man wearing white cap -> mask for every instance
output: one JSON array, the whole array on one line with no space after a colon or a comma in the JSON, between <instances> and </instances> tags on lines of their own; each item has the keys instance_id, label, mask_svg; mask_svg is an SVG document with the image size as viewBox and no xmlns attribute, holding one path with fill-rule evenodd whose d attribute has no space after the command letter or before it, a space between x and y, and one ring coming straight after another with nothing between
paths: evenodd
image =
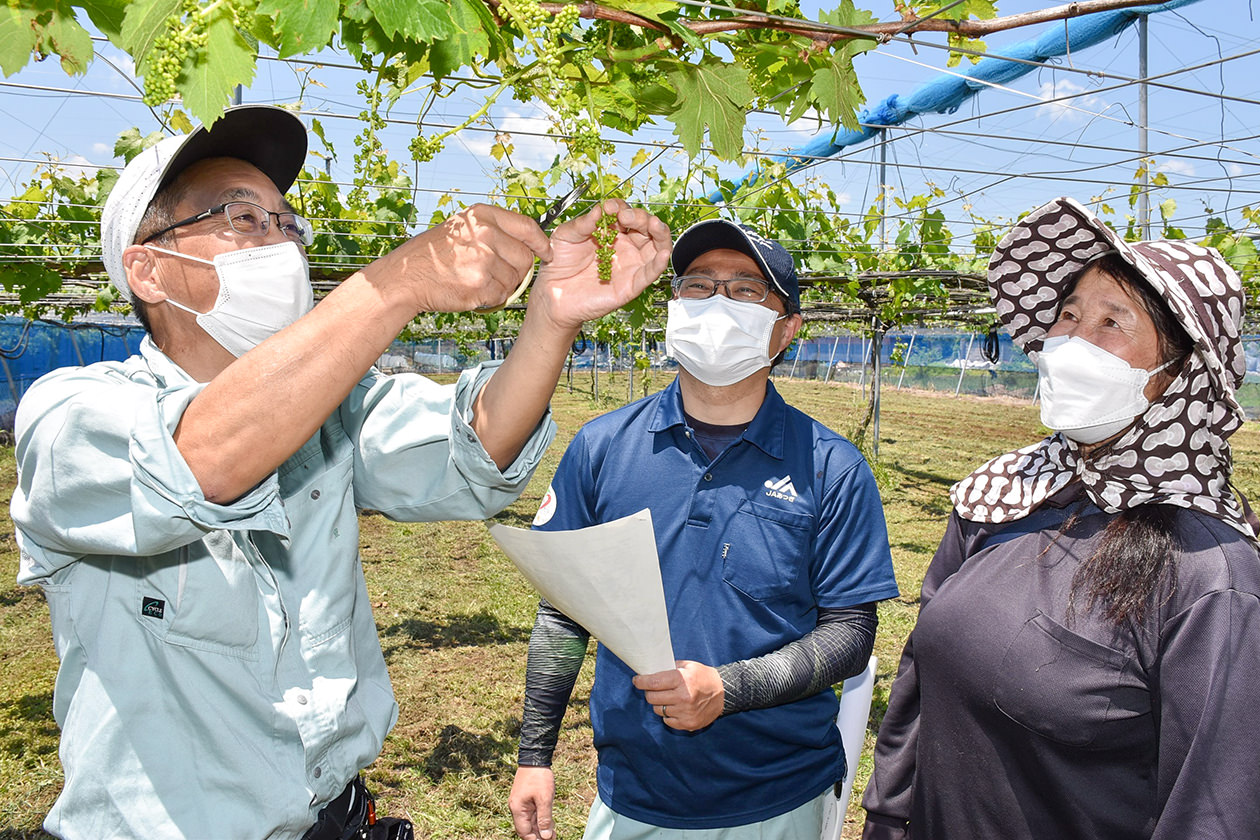
<instances>
[{"instance_id":1,"label":"man wearing white cap","mask_svg":"<svg viewBox=\"0 0 1260 840\"><path fill-rule=\"evenodd\" d=\"M18 484L11 506L22 556L19 582L41 584L48 596L60 666L54 700L66 784L44 827L66 838L354 838L369 813L357 772L375 759L397 714L358 559L356 508L370 508L404 521L490 517L520 495L555 431L546 406L578 327L628 302L659 275L668 257L668 229L655 217L612 200L547 237L533 220L498 208L476 205L351 275L314 308L305 254L312 230L283 198L305 159L306 133L298 117L278 108L253 106L229 110L214 126L163 141L130 161L102 213L103 256L109 277L140 315L149 333L131 359L53 371L26 392L16 418ZM383 376L372 364L415 315L501 304L532 268L536 257L543 261L518 339L508 359L465 372L454 386L439 386L417 375ZM616 213L619 229L611 283L598 282L592 233L602 212Z\"/></svg>"},{"instance_id":2,"label":"man wearing white cap","mask_svg":"<svg viewBox=\"0 0 1260 840\"><path fill-rule=\"evenodd\" d=\"M597 790L584 836L588 840L797 840L818 836L836 784L845 774L833 684L863 670L871 654L877 620L875 602L897 595L883 513L872 473L858 450L844 438L784 402L768 377L801 325L798 283L792 256L780 245L733 221L711 220L695 224L678 238L672 253L674 298L670 301L665 346L679 364L678 378L665 391L596 419L582 429L566 451L533 525L542 530L576 530L650 509L677 668L640 675L601 645L589 704L598 757ZM516 831L523 840L554 838L552 754L590 634L544 600L530 640L518 769L510 801Z\"/></svg>"}]
</instances>

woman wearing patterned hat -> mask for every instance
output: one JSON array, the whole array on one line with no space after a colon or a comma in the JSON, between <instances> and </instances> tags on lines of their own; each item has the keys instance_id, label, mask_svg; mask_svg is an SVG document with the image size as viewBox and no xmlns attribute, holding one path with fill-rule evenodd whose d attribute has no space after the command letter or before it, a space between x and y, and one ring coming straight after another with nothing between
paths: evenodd
<instances>
[{"instance_id":1,"label":"woman wearing patterned hat","mask_svg":"<svg viewBox=\"0 0 1260 840\"><path fill-rule=\"evenodd\" d=\"M1062 197L1029 214L1001 241L989 265L989 283L1001 320L1040 370L1042 419L1055 435L989 462L951 489L954 512L923 583L919 619L905 649L876 745L874 771L865 795L865 838L1128 840L1132 838L1260 838L1260 613L1260 573L1254 516L1229 482L1232 465L1227 439L1245 419L1234 393L1245 373L1240 331L1244 302L1239 278L1215 251L1183 242L1126 243L1082 206Z\"/></svg>"}]
</instances>

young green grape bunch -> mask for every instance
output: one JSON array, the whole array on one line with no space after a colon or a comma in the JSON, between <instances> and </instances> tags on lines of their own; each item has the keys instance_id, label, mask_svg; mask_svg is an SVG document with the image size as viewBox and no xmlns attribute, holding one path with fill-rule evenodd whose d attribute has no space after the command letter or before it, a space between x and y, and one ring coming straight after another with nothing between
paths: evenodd
<instances>
[{"instance_id":1,"label":"young green grape bunch","mask_svg":"<svg viewBox=\"0 0 1260 840\"><path fill-rule=\"evenodd\" d=\"M606 283L611 280L614 245L618 233L617 222L615 214L605 214L598 220L596 228L593 234L597 244L596 259L598 275L600 282Z\"/></svg>"},{"instance_id":2,"label":"young green grape bunch","mask_svg":"<svg viewBox=\"0 0 1260 840\"><path fill-rule=\"evenodd\" d=\"M147 53L140 62L145 85L143 101L148 105L156 107L175 97L177 93L176 83L190 57L196 62L205 54L209 46L209 28L217 17L230 14L232 25L239 30L248 31L253 25L252 6L241 0L180 0L178 5L166 19L157 23L156 35Z\"/></svg>"}]
</instances>

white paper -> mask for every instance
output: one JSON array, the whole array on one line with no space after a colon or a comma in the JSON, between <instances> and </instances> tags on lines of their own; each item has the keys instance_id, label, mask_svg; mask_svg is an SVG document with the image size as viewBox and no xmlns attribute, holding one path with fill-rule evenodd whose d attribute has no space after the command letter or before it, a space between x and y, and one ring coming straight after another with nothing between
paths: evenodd
<instances>
[{"instance_id":1,"label":"white paper","mask_svg":"<svg viewBox=\"0 0 1260 840\"><path fill-rule=\"evenodd\" d=\"M489 530L498 545L549 603L582 626L639 675L674 669L675 663L650 511L646 509L607 523L571 531L535 531L488 523Z\"/></svg>"}]
</instances>

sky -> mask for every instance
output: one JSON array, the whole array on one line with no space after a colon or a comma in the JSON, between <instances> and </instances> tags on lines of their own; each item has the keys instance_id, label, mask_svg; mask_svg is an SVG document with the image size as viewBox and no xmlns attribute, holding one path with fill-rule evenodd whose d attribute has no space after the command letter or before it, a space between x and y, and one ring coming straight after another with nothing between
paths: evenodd
<instances>
[{"instance_id":1,"label":"sky","mask_svg":"<svg viewBox=\"0 0 1260 840\"><path fill-rule=\"evenodd\" d=\"M1001 222L1065 193L1086 202L1102 197L1123 214L1138 158L1138 87L1094 75L1046 66L1009 83L1009 88L984 90L953 114L924 116L888 133L886 179L898 196L914 196L932 185L946 191L938 203L957 234L965 240L972 215ZM1173 185L1152 193L1152 208L1171 198L1176 204L1175 222L1193 236L1212 212L1240 226L1239 208L1260 205L1260 53L1246 55L1260 48L1259 0L1204 0L1149 18L1149 76L1181 89L1149 88L1148 149ZM66 165L119 166L112 153L114 137L132 125L151 132L159 123L137 97L132 61L114 46L97 42L98 58L83 77L67 76L53 58L0 80L0 202L19 191L39 162L52 158ZM544 136L547 116L534 105L506 101L492 110L489 124L460 134L437 159L412 171L422 218L427 219L441 194L454 189L467 203L483 199L494 183L495 162L488 153L496 130L512 133L517 165L548 166L556 145ZM301 96L308 120L318 116L340 157L327 164L334 181L351 180L356 116L362 107L355 85L362 73L333 66L350 60L331 52L320 57L324 67L263 58L254 83L242 93L244 102L289 103ZM942 35L926 34L915 48L893 42L858 57L855 67L869 103L911 91L948 70ZM879 192L880 148L868 142L792 177L825 180L844 200L843 211L861 214ZM1112 41L1071 55L1062 65L1131 79L1139 75L1137 26ZM816 122L785 125L776 116L750 115L747 144L770 152L795 149L819 132ZM645 144L675 144L671 126L664 122L627 138L618 134L614 166L628 176L633 154ZM419 99L400 101L382 138L397 158L405 160ZM466 95L439 102L430 119L456 123L477 104ZM1061 22L1014 30L986 39L992 55ZM883 20L896 19L889 0L859 3ZM682 152L671 148L656 161L671 171L683 171ZM1039 3L999 1L999 14L1008 15L1039 7ZM739 175L742 166L721 164L723 175ZM1025 108L1041 99L1072 98ZM809 16L823 3L805 3ZM301 92L302 79L314 80Z\"/></svg>"}]
</instances>

